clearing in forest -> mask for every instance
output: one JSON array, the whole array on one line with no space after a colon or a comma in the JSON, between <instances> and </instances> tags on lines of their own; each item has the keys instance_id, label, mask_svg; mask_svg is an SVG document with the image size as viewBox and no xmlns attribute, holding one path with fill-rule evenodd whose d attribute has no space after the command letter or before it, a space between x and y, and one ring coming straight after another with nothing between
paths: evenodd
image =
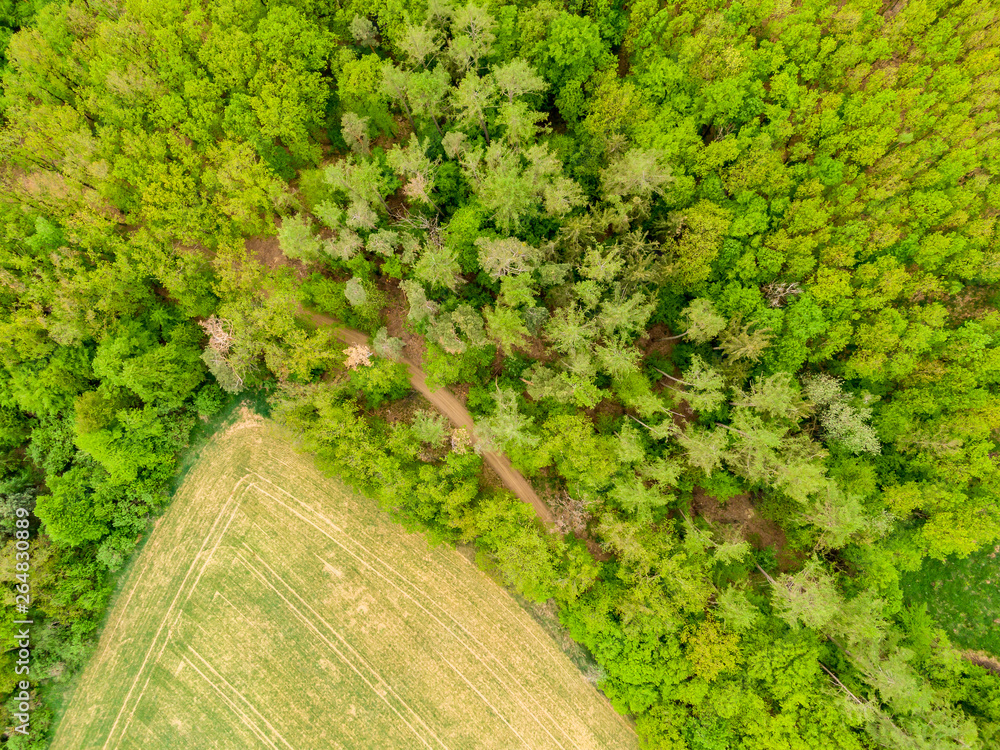
<instances>
[{"instance_id":1,"label":"clearing in forest","mask_svg":"<svg viewBox=\"0 0 1000 750\"><path fill-rule=\"evenodd\" d=\"M902 581L905 600L914 604L926 603L928 611L937 625L945 629L953 642L966 649L981 650L1000 657L1000 553L1000 544L994 543L964 558L953 556L945 560L925 559L919 570L904 574Z\"/></svg>"},{"instance_id":2,"label":"clearing in forest","mask_svg":"<svg viewBox=\"0 0 1000 750\"><path fill-rule=\"evenodd\" d=\"M324 476L270 423L245 412L241 420L216 437L190 471L123 584L98 646L55 733L55 750L202 748L551 748L636 748L635 734L536 623L502 589L450 547L431 548L421 535L404 532L371 501Z\"/></svg>"}]
</instances>

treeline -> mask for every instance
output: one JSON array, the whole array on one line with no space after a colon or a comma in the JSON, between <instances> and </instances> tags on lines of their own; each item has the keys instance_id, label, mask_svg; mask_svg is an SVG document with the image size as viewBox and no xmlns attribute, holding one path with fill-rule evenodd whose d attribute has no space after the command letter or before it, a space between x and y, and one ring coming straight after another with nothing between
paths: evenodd
<instances>
[{"instance_id":1,"label":"treeline","mask_svg":"<svg viewBox=\"0 0 1000 750\"><path fill-rule=\"evenodd\" d=\"M331 468L437 539L469 541L527 597L558 600L566 627L603 665L603 688L619 710L633 714L649 748L988 747L1000 740L999 678L959 657L919 603L904 603L899 578L926 558L968 553L1000 537L996 452L998 356L997 28L990 3L674 2L368 3L80 1L17 6L1 23L14 30L3 57L0 275L0 438L4 452L0 517L34 507L37 671L56 682L82 665L119 569L166 490L194 423L219 409L226 395L278 380L277 412ZM527 507L481 483L479 460L431 414L387 422L383 407L404 392L398 303L432 385L465 385L479 434L543 487L566 537L543 534ZM375 334L375 359L347 368L331 332L296 317L301 302ZM268 270L243 241L276 234L287 264ZM726 521L725 503L745 503L757 526ZM597 540L606 554L595 560L576 537Z\"/></svg>"}]
</instances>

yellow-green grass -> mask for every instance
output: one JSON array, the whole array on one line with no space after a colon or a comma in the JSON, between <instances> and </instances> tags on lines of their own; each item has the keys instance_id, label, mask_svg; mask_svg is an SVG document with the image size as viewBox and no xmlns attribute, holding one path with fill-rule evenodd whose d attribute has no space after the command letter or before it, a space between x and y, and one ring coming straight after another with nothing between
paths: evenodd
<instances>
[{"instance_id":1,"label":"yellow-green grass","mask_svg":"<svg viewBox=\"0 0 1000 750\"><path fill-rule=\"evenodd\" d=\"M986 651L1000 657L1000 544L992 543L965 558L950 557L943 561L927 558L920 569L903 576L903 589L906 600L912 603L926 602L928 611L939 626L945 629L955 643L967 649Z\"/></svg>"},{"instance_id":2,"label":"yellow-green grass","mask_svg":"<svg viewBox=\"0 0 1000 750\"><path fill-rule=\"evenodd\" d=\"M272 748L635 748L635 734L536 623L498 586L453 549L436 546L390 522L374 503L324 475L270 423L246 413L203 451L126 577L99 643L57 728L53 749Z\"/></svg>"}]
</instances>

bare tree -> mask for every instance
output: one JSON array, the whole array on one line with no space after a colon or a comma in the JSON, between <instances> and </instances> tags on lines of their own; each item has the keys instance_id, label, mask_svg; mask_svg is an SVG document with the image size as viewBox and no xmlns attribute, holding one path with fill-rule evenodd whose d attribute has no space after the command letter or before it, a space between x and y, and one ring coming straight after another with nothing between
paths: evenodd
<instances>
[{"instance_id":1,"label":"bare tree","mask_svg":"<svg viewBox=\"0 0 1000 750\"><path fill-rule=\"evenodd\" d=\"M367 367L373 364L371 360L374 353L367 345L359 344L351 346L344 350L347 357L344 365L350 370L355 370L363 366Z\"/></svg>"},{"instance_id":2,"label":"bare tree","mask_svg":"<svg viewBox=\"0 0 1000 750\"><path fill-rule=\"evenodd\" d=\"M785 283L776 281L772 281L762 286L761 290L767 300L770 307L780 308L786 304L788 298L800 294L804 291L797 282L793 282Z\"/></svg>"},{"instance_id":3,"label":"bare tree","mask_svg":"<svg viewBox=\"0 0 1000 750\"><path fill-rule=\"evenodd\" d=\"M233 326L231 322L223 318L219 318L214 314L207 319L201 322L200 325L210 337L209 343L209 347L224 356L228 353L233 343Z\"/></svg>"}]
</instances>

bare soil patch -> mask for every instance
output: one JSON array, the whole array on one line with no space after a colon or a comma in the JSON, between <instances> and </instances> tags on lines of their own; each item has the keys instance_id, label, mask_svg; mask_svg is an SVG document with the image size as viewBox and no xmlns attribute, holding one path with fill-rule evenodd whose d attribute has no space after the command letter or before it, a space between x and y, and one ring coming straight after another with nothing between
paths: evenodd
<instances>
[{"instance_id":1,"label":"bare soil patch","mask_svg":"<svg viewBox=\"0 0 1000 750\"><path fill-rule=\"evenodd\" d=\"M671 340L671 331L665 324L657 323L646 331L635 343L643 353L644 359L654 356L669 360L677 339Z\"/></svg>"},{"instance_id":2,"label":"bare soil patch","mask_svg":"<svg viewBox=\"0 0 1000 750\"><path fill-rule=\"evenodd\" d=\"M426 345L424 337L413 330L407 321L408 305L405 294L396 280L382 277L380 281L380 288L387 296L387 304L382 310L386 325L388 335L402 340L404 345L404 351L406 358L422 366Z\"/></svg>"},{"instance_id":3,"label":"bare soil patch","mask_svg":"<svg viewBox=\"0 0 1000 750\"><path fill-rule=\"evenodd\" d=\"M786 549L787 539L785 533L778 524L760 515L754 507L750 496L746 494L735 495L723 504L715 497L706 493L702 487L694 487L691 511L709 520L713 524L737 526L742 537L756 549L760 550L773 547L776 551L779 566L783 571L797 568L800 562L797 555Z\"/></svg>"},{"instance_id":4,"label":"bare soil patch","mask_svg":"<svg viewBox=\"0 0 1000 750\"><path fill-rule=\"evenodd\" d=\"M450 392L452 392L457 400L461 403L463 407L467 405L470 391L471 389L471 385L467 383L462 383L460 384L454 384L449 387Z\"/></svg>"},{"instance_id":5,"label":"bare soil patch","mask_svg":"<svg viewBox=\"0 0 1000 750\"><path fill-rule=\"evenodd\" d=\"M300 261L287 258L281 250L277 236L258 236L245 239L244 246L261 264L273 271L285 267L293 269L296 276L300 281L306 278L310 273L308 267ZM280 227L280 217L275 222Z\"/></svg>"},{"instance_id":6,"label":"bare soil patch","mask_svg":"<svg viewBox=\"0 0 1000 750\"><path fill-rule=\"evenodd\" d=\"M983 668L1000 675L1000 660L993 656L983 651L973 651L965 651L961 654L965 659Z\"/></svg>"},{"instance_id":7,"label":"bare soil patch","mask_svg":"<svg viewBox=\"0 0 1000 750\"><path fill-rule=\"evenodd\" d=\"M545 339L541 336L528 337L525 347L515 347L516 351L522 353L533 361L544 363L549 363L555 360L557 355L548 345Z\"/></svg>"}]
</instances>

